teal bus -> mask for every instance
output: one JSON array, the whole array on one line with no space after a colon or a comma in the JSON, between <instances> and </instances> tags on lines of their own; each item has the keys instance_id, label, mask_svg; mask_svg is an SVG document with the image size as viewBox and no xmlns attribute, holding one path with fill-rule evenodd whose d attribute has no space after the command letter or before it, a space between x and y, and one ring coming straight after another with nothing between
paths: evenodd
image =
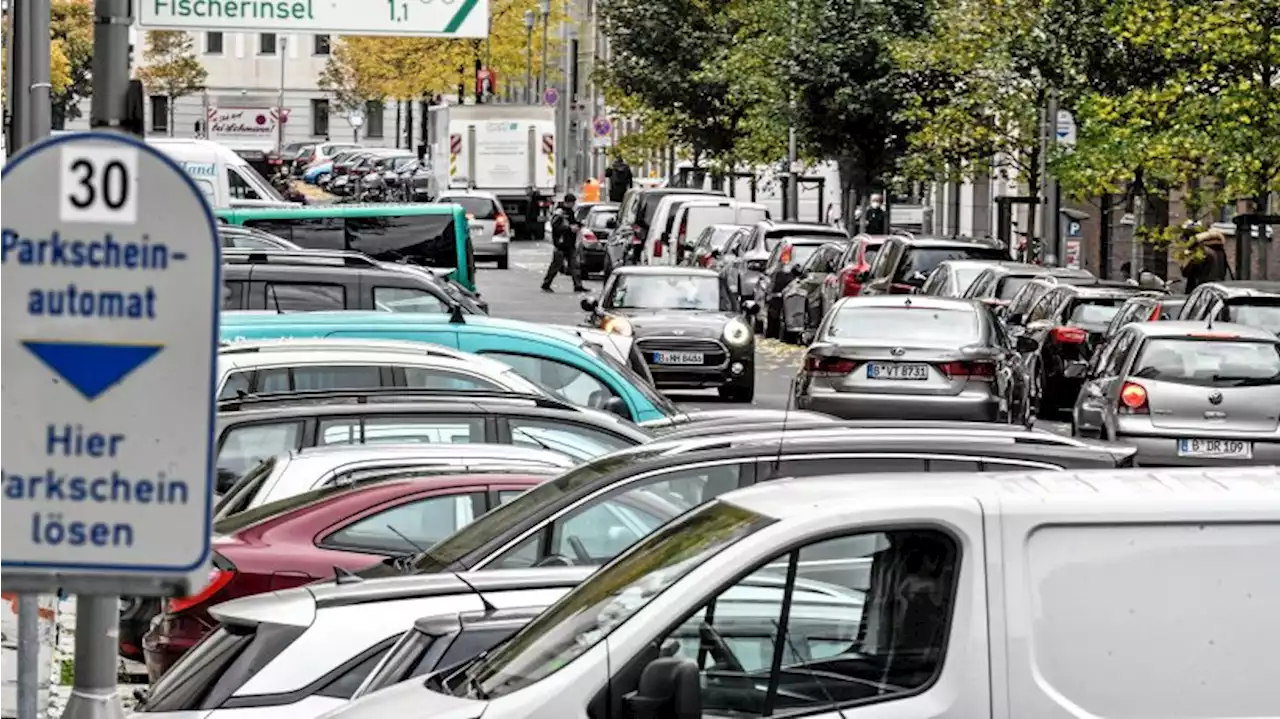
<instances>
[{"instance_id":1,"label":"teal bus","mask_svg":"<svg viewBox=\"0 0 1280 719\"><path fill-rule=\"evenodd\" d=\"M214 211L220 222L254 228L289 240L305 249L358 251L379 260L451 269L449 276L463 286L475 292L475 259L465 210L460 205L428 203L374 203L370 204L343 204L278 207L233 208Z\"/></svg>"}]
</instances>

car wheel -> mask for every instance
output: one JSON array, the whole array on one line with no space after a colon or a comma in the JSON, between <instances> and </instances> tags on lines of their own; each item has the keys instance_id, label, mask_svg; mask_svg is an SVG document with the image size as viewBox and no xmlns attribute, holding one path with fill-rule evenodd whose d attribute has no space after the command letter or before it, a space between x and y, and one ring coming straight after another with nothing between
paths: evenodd
<instances>
[{"instance_id":1,"label":"car wheel","mask_svg":"<svg viewBox=\"0 0 1280 719\"><path fill-rule=\"evenodd\" d=\"M741 384L721 386L718 390L719 397L726 401L738 403L751 403L754 398L754 377Z\"/></svg>"}]
</instances>

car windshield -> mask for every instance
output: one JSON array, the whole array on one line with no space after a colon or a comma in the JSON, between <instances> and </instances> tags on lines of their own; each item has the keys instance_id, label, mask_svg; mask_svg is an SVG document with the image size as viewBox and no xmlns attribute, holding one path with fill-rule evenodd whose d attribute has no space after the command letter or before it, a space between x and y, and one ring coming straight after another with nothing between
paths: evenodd
<instances>
[{"instance_id":1,"label":"car windshield","mask_svg":"<svg viewBox=\"0 0 1280 719\"><path fill-rule=\"evenodd\" d=\"M904 306L898 307L871 307L845 304L831 318L826 337L834 342L853 341L863 343L942 345L956 347L977 341L980 337L977 313L968 309L959 310Z\"/></svg>"},{"instance_id":2,"label":"car windshield","mask_svg":"<svg viewBox=\"0 0 1280 719\"><path fill-rule=\"evenodd\" d=\"M721 295L720 280L717 276L704 276L685 274L620 274L603 304L608 309L684 310L720 311L728 309L728 298Z\"/></svg>"},{"instance_id":3,"label":"car windshield","mask_svg":"<svg viewBox=\"0 0 1280 719\"><path fill-rule=\"evenodd\" d=\"M1270 301L1251 298L1247 300L1237 300L1228 304L1229 316L1232 322L1265 329L1280 335L1280 299Z\"/></svg>"},{"instance_id":4,"label":"car windshield","mask_svg":"<svg viewBox=\"0 0 1280 719\"><path fill-rule=\"evenodd\" d=\"M282 499L260 505L217 521L214 525L213 532L216 537L230 535L264 520L275 516L345 492L353 490L348 484L333 484Z\"/></svg>"},{"instance_id":5,"label":"car windshield","mask_svg":"<svg viewBox=\"0 0 1280 719\"><path fill-rule=\"evenodd\" d=\"M656 408L667 416L674 416L682 413L673 402L654 388L650 381L643 377L631 368L624 364L603 348L593 343L587 342L582 345L583 349L591 354L623 376L631 386L639 392Z\"/></svg>"},{"instance_id":6,"label":"car windshield","mask_svg":"<svg viewBox=\"0 0 1280 719\"><path fill-rule=\"evenodd\" d=\"M1017 293L1028 283L1032 281L1033 277L1027 276L1006 276L998 282L997 297L1002 300L1012 300Z\"/></svg>"},{"instance_id":7,"label":"car windshield","mask_svg":"<svg viewBox=\"0 0 1280 719\"><path fill-rule=\"evenodd\" d=\"M617 219L618 215L617 210L596 210L589 215L589 226L594 229L608 229L608 223Z\"/></svg>"},{"instance_id":8,"label":"car windshield","mask_svg":"<svg viewBox=\"0 0 1280 719\"><path fill-rule=\"evenodd\" d=\"M917 272L926 277L934 271L943 261L984 259L995 260L1007 259L1007 253L1001 248L975 245L971 247L914 247L909 250L900 265L896 280L908 280Z\"/></svg>"},{"instance_id":9,"label":"car windshield","mask_svg":"<svg viewBox=\"0 0 1280 719\"><path fill-rule=\"evenodd\" d=\"M1069 314L1068 322L1072 324L1089 325L1104 325L1109 323L1129 298L1103 298L1081 300L1074 305Z\"/></svg>"},{"instance_id":10,"label":"car windshield","mask_svg":"<svg viewBox=\"0 0 1280 719\"><path fill-rule=\"evenodd\" d=\"M468 569L483 557L467 558L470 554L520 528L529 519L541 514L550 507L574 495L580 488L591 485L599 479L636 463L660 455L663 450L641 450L617 452L576 467L557 477L537 485L511 501L496 508L414 557L412 564L414 574L434 573L455 569L454 565L461 562L458 568Z\"/></svg>"},{"instance_id":11,"label":"car windshield","mask_svg":"<svg viewBox=\"0 0 1280 719\"><path fill-rule=\"evenodd\" d=\"M957 296L963 295L966 291L986 268L979 265L971 266L957 266L953 268L956 280L956 286Z\"/></svg>"},{"instance_id":12,"label":"car windshield","mask_svg":"<svg viewBox=\"0 0 1280 719\"><path fill-rule=\"evenodd\" d=\"M1280 384L1280 344L1273 342L1203 338L1159 338L1148 341L1135 365L1134 377L1186 384L1222 387L1270 385Z\"/></svg>"},{"instance_id":13,"label":"car windshield","mask_svg":"<svg viewBox=\"0 0 1280 719\"><path fill-rule=\"evenodd\" d=\"M770 252L785 239L790 239L807 236L802 232L780 232L766 235L765 240L765 246ZM824 235L807 235L812 241L809 243L812 247L811 252L816 250L823 243L845 238L845 235Z\"/></svg>"},{"instance_id":14,"label":"car windshield","mask_svg":"<svg viewBox=\"0 0 1280 719\"><path fill-rule=\"evenodd\" d=\"M464 211L476 219L489 220L496 218L498 211L495 201L486 197L468 196L464 195L460 196L456 195L452 196L447 195L437 200L440 202L457 204L463 207Z\"/></svg>"},{"instance_id":15,"label":"car windshield","mask_svg":"<svg viewBox=\"0 0 1280 719\"><path fill-rule=\"evenodd\" d=\"M658 596L693 570L735 543L773 523L772 519L731 504L715 501L683 515L635 545L562 598L489 656L468 668L458 689L478 694L481 698L498 697L526 687L556 672L601 641Z\"/></svg>"}]
</instances>

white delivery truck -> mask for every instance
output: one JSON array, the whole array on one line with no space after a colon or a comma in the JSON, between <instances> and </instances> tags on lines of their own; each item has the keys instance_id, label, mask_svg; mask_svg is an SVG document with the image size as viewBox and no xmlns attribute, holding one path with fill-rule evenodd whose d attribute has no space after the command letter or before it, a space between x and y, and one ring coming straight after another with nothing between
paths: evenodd
<instances>
[{"instance_id":1,"label":"white delivery truck","mask_svg":"<svg viewBox=\"0 0 1280 719\"><path fill-rule=\"evenodd\" d=\"M502 204L516 238L541 239L554 196L558 144L554 107L511 105L441 105L430 108L429 145L433 170L438 188L469 189L492 192Z\"/></svg>"}]
</instances>

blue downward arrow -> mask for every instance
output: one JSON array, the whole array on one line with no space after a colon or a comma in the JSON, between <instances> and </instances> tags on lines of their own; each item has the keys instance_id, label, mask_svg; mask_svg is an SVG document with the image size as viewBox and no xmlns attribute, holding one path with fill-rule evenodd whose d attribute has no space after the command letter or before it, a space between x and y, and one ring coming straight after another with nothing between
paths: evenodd
<instances>
[{"instance_id":1,"label":"blue downward arrow","mask_svg":"<svg viewBox=\"0 0 1280 719\"><path fill-rule=\"evenodd\" d=\"M47 366L80 392L87 400L92 401L158 353L163 346L152 345L99 344L93 343L24 341L24 346Z\"/></svg>"}]
</instances>

